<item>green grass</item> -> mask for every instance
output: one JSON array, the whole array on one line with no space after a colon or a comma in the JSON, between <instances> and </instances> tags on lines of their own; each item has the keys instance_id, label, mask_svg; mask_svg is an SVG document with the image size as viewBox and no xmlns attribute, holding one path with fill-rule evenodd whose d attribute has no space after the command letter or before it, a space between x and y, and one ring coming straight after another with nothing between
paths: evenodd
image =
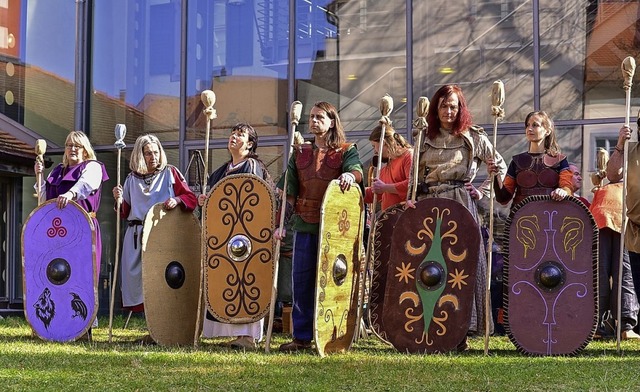
<instances>
[{"instance_id":1,"label":"green grass","mask_svg":"<svg viewBox=\"0 0 640 392\"><path fill-rule=\"evenodd\" d=\"M289 339L285 335L274 335L271 354L264 353L264 349L254 352L240 352L226 348L223 344L227 339L203 339L198 349L145 346L133 342L147 333L143 319L132 319L127 329L123 329L124 319L118 318L114 321L113 344L108 343L108 320L101 319L99 328L95 329L93 343L77 342L64 344L45 342L33 336L26 321L18 316L0 320L0 391L36 390L41 391L218 391L517 391L640 391L640 342L623 342L621 355L617 353L615 341L595 341L576 357L529 357L519 354L506 337L492 337L490 341L490 356L484 356L484 339L472 339L470 352L438 355L411 355L399 353L372 337L359 340L350 352L321 358L315 352L287 354L277 352L277 346Z\"/></svg>"}]
</instances>

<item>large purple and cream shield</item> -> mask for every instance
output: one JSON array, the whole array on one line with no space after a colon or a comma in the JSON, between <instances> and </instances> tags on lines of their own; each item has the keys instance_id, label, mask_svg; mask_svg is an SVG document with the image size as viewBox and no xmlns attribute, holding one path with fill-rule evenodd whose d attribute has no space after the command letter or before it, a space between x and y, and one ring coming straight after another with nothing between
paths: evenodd
<instances>
[{"instance_id":1,"label":"large purple and cream shield","mask_svg":"<svg viewBox=\"0 0 640 392\"><path fill-rule=\"evenodd\" d=\"M22 234L22 261L24 285L23 290L25 315L34 332L44 340L64 342L74 340L86 333L95 319L98 307L96 257L96 233L92 220L82 207L72 201L63 209L57 208L55 199L42 204L31 213L24 224Z\"/></svg>"},{"instance_id":2,"label":"large purple and cream shield","mask_svg":"<svg viewBox=\"0 0 640 392\"><path fill-rule=\"evenodd\" d=\"M573 196L563 201L554 201L548 196L530 196L514 207L506 223L505 232L508 237L508 248L506 252L504 275L504 298L506 329L510 339L521 352L533 355L568 355L577 353L589 343L595 331L598 318L597 305L597 287L598 231L593 218L587 208Z\"/></svg>"}]
</instances>

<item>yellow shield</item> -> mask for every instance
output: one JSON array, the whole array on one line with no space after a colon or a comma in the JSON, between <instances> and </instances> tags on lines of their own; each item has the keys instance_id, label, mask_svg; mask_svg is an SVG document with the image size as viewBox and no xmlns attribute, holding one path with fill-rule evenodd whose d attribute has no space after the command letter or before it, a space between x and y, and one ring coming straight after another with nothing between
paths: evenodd
<instances>
[{"instance_id":1,"label":"yellow shield","mask_svg":"<svg viewBox=\"0 0 640 392\"><path fill-rule=\"evenodd\" d=\"M324 196L321 212L319 254L316 287L316 315L314 325L316 346L320 355L347 350L351 347L357 324L359 289L359 269L364 223L364 208L362 196L359 187L353 185L348 192L341 192L338 180L334 180L329 185Z\"/></svg>"}]
</instances>

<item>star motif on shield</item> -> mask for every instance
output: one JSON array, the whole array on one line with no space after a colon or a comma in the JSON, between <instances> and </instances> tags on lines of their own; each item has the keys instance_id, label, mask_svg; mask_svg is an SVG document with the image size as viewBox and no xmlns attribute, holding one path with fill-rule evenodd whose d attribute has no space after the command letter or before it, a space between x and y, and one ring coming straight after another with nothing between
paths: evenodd
<instances>
[{"instance_id":1,"label":"star motif on shield","mask_svg":"<svg viewBox=\"0 0 640 392\"><path fill-rule=\"evenodd\" d=\"M458 289L462 290L462 285L467 285L467 282L464 280L470 275L464 275L464 270L459 271L456 267L454 273L449 273L452 279L448 280L448 283L451 283L451 287L454 288L458 285Z\"/></svg>"},{"instance_id":2,"label":"star motif on shield","mask_svg":"<svg viewBox=\"0 0 640 392\"><path fill-rule=\"evenodd\" d=\"M414 279L414 277L412 274L415 270L415 268L411 268L411 264L406 264L402 261L402 268L398 267L395 268L398 272L395 276L399 278L400 283L403 279L407 284L409 279Z\"/></svg>"}]
</instances>

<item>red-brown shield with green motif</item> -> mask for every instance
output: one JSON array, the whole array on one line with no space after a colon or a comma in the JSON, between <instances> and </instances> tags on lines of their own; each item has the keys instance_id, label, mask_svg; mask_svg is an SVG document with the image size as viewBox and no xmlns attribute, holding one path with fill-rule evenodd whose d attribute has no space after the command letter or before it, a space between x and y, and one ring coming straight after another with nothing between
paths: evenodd
<instances>
[{"instance_id":1,"label":"red-brown shield with green motif","mask_svg":"<svg viewBox=\"0 0 640 392\"><path fill-rule=\"evenodd\" d=\"M453 350L462 342L468 331L472 309L480 240L480 232L477 224L467 209L457 201L441 198L427 198L416 203L416 208L407 210L398 218L392 238L390 257L387 270L387 279L382 318L389 342L399 351L414 353L441 353Z\"/></svg>"}]
</instances>

